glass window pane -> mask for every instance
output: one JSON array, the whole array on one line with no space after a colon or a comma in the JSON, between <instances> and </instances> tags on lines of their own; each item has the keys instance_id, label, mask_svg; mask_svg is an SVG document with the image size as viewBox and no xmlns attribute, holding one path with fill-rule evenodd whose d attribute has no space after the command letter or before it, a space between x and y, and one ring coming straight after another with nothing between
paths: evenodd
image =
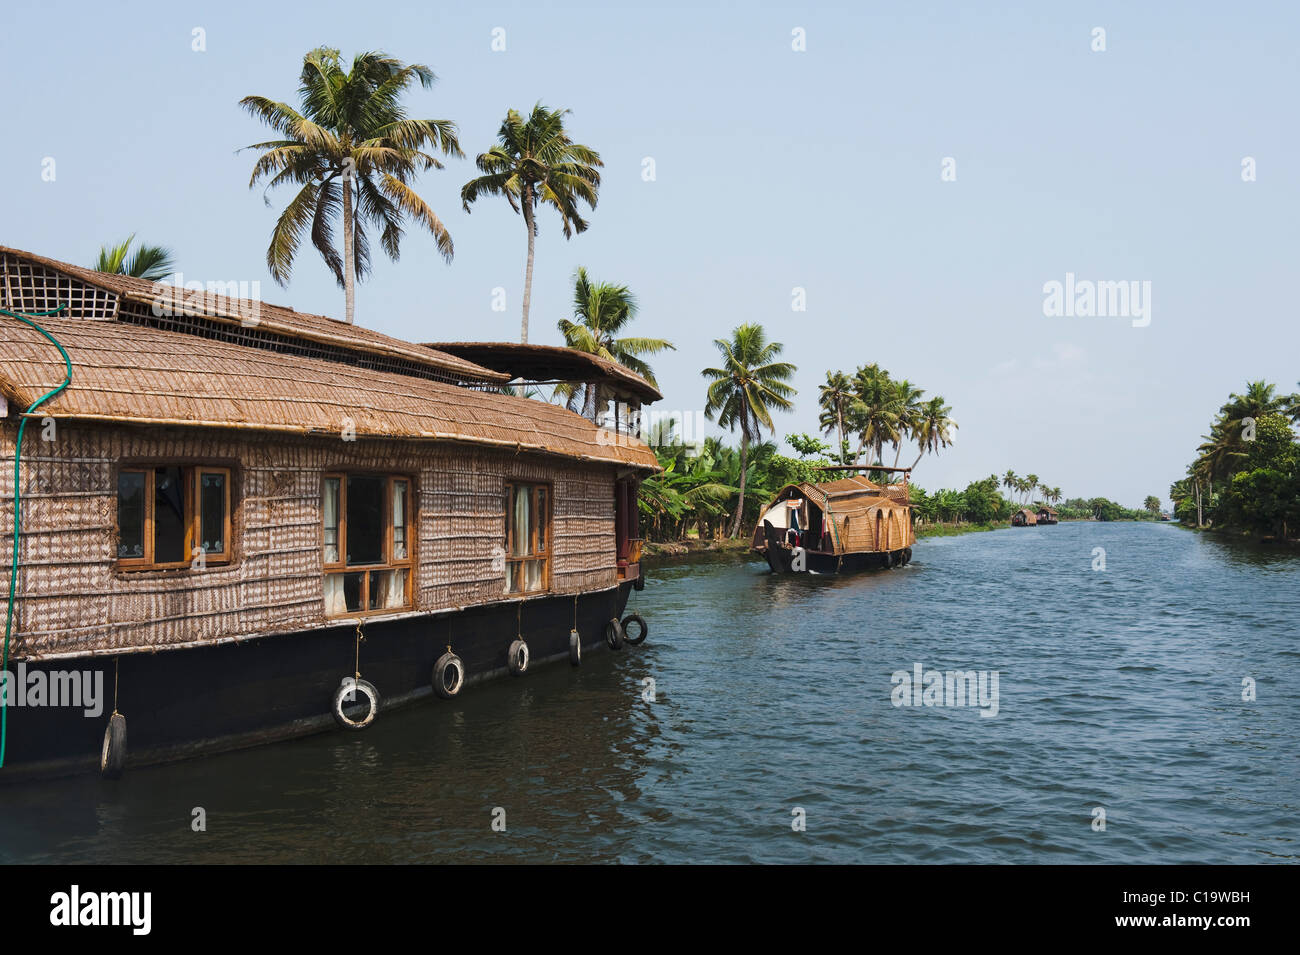
<instances>
[{"instance_id":1,"label":"glass window pane","mask_svg":"<svg viewBox=\"0 0 1300 955\"><path fill-rule=\"evenodd\" d=\"M537 487L537 494L535 520L536 526L536 553L545 553L547 548L546 537L546 523L548 510L547 491L546 487Z\"/></svg>"},{"instance_id":2,"label":"glass window pane","mask_svg":"<svg viewBox=\"0 0 1300 955\"><path fill-rule=\"evenodd\" d=\"M171 563L189 561L185 548L186 527L185 514L185 491L181 467L163 467L155 469L154 476L155 487L154 504L154 562L159 563Z\"/></svg>"},{"instance_id":3,"label":"glass window pane","mask_svg":"<svg viewBox=\"0 0 1300 955\"><path fill-rule=\"evenodd\" d=\"M347 562L348 566L383 563L386 532L384 517L384 501L386 482L384 478L369 476L348 476L346 503L347 540Z\"/></svg>"},{"instance_id":4,"label":"glass window pane","mask_svg":"<svg viewBox=\"0 0 1300 955\"><path fill-rule=\"evenodd\" d=\"M324 519L324 543L323 558L326 563L336 563L339 559L339 506L340 478L325 478L322 505Z\"/></svg>"},{"instance_id":5,"label":"glass window pane","mask_svg":"<svg viewBox=\"0 0 1300 955\"><path fill-rule=\"evenodd\" d=\"M343 575L343 592L345 607L348 612L360 612L362 605L362 589L364 573L349 573Z\"/></svg>"},{"instance_id":6,"label":"glass window pane","mask_svg":"<svg viewBox=\"0 0 1300 955\"><path fill-rule=\"evenodd\" d=\"M395 481L393 487L393 537L394 547L393 560L406 560L408 555L407 550L407 511L408 483L404 481Z\"/></svg>"},{"instance_id":7,"label":"glass window pane","mask_svg":"<svg viewBox=\"0 0 1300 955\"><path fill-rule=\"evenodd\" d=\"M203 473L200 477L200 545L206 553L224 553L226 548L225 535L226 507L226 475L222 473Z\"/></svg>"},{"instance_id":8,"label":"glass window pane","mask_svg":"<svg viewBox=\"0 0 1300 955\"><path fill-rule=\"evenodd\" d=\"M146 474L142 472L123 472L118 475L118 513L117 517L119 531L118 558L144 558L145 486Z\"/></svg>"},{"instance_id":9,"label":"glass window pane","mask_svg":"<svg viewBox=\"0 0 1300 955\"><path fill-rule=\"evenodd\" d=\"M406 606L406 587L408 570L371 571L369 601L369 609L398 609Z\"/></svg>"},{"instance_id":10,"label":"glass window pane","mask_svg":"<svg viewBox=\"0 0 1300 955\"><path fill-rule=\"evenodd\" d=\"M521 566L520 562L510 562L507 566L507 593L517 593L521 591Z\"/></svg>"},{"instance_id":11,"label":"glass window pane","mask_svg":"<svg viewBox=\"0 0 1300 955\"><path fill-rule=\"evenodd\" d=\"M331 574L324 577L325 611L327 615L334 616L345 614L348 610L345 596L344 575L340 574Z\"/></svg>"},{"instance_id":12,"label":"glass window pane","mask_svg":"<svg viewBox=\"0 0 1300 955\"><path fill-rule=\"evenodd\" d=\"M543 589L545 576L544 569L545 562L541 560L531 560L524 562L525 578L525 592L535 592Z\"/></svg>"},{"instance_id":13,"label":"glass window pane","mask_svg":"<svg viewBox=\"0 0 1300 955\"><path fill-rule=\"evenodd\" d=\"M516 485L513 489L514 498L512 527L513 535L511 556L522 556L530 553L531 503L531 488Z\"/></svg>"}]
</instances>

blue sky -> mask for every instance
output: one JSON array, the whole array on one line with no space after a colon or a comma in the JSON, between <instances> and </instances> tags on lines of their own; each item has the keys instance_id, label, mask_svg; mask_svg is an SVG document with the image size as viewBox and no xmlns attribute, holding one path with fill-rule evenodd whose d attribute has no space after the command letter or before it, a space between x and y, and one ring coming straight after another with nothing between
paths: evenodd
<instances>
[{"instance_id":1,"label":"blue sky","mask_svg":"<svg viewBox=\"0 0 1300 955\"><path fill-rule=\"evenodd\" d=\"M235 150L268 136L236 103L253 93L294 101L301 56L314 45L380 50L433 67L440 82L410 97L411 115L455 120L469 156L488 147L507 107L567 106L574 137L600 150L607 167L589 232L566 242L552 213L541 214L530 339L558 345L574 267L632 287L642 303L638 333L669 338L678 348L655 362L667 409L692 414L703 407L702 367L716 363L713 341L743 321L762 322L798 367L796 412L778 418L781 434L816 430L816 389L827 371L874 362L948 400L960 425L955 446L919 465L918 484L957 487L989 473L1034 472L1069 495L1106 495L1131 505L1168 492L1225 395L1260 377L1293 391L1300 376L1300 331L1295 320L1298 179L1296 9L1281 3L766 5L477 4L453 11L426 4L288 6L231 2L221 4L7 5L0 19L5 82L0 243L89 265L100 244L130 234L172 247L188 280L260 280L265 300L338 317L343 298L313 249L303 249L289 288L274 286L263 261L271 224L290 195L248 190L253 154ZM458 189L476 172L470 158L423 176L418 188L451 229L456 260L444 265L430 236L409 231L399 264L381 258L358 294L358 322L411 340L517 339L525 244L523 225L503 201L484 200L467 216ZM1071 272L1080 280L1151 282L1151 324L1136 329L1127 318L1045 317L1042 286ZM1258 181L1242 182L1242 157L1254 157ZM491 310L492 289L507 289L507 312ZM791 311L793 288L806 289L807 311ZM957 181L940 180L943 158L956 160ZM41 181L43 158L56 159L56 181ZM1106 29L1106 51L1092 51L1094 27ZM495 27L505 28L506 51L490 49ZM654 157L656 181L641 179L643 158ZM806 51L791 50L794 28L806 31ZM206 51L192 51L193 28L205 30Z\"/></svg>"}]
</instances>

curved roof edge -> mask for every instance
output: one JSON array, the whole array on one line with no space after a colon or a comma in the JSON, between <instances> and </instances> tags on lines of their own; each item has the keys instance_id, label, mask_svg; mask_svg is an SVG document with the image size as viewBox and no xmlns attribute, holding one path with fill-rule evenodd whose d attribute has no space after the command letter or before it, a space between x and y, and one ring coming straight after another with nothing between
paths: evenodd
<instances>
[{"instance_id":1,"label":"curved roof edge","mask_svg":"<svg viewBox=\"0 0 1300 955\"><path fill-rule=\"evenodd\" d=\"M524 343L492 342L423 342L423 346L520 379L542 381L581 381L604 380L618 384L630 394L647 403L662 400L663 396L654 384L624 366L599 356L565 347Z\"/></svg>"}]
</instances>

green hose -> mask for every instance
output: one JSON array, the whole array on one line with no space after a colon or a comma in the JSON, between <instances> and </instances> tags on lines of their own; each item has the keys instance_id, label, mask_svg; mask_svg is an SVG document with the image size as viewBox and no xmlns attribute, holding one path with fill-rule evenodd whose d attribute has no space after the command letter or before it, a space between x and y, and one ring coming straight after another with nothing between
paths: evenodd
<instances>
[{"instance_id":1,"label":"green hose","mask_svg":"<svg viewBox=\"0 0 1300 955\"><path fill-rule=\"evenodd\" d=\"M57 314L67 308L65 303L55 309L28 316L0 308L0 314L14 318L35 329L58 349L66 364L66 380L56 388L36 400L27 410L20 422L17 437L14 464L14 490L13 545L3 650L3 663L0 669L7 681L9 649L15 601L19 554L21 510L19 485L21 452L25 428L30 415L41 405L67 388L72 380L72 363L65 349L51 334L31 319ZM8 697L0 708L0 769L4 766L7 732Z\"/></svg>"}]
</instances>

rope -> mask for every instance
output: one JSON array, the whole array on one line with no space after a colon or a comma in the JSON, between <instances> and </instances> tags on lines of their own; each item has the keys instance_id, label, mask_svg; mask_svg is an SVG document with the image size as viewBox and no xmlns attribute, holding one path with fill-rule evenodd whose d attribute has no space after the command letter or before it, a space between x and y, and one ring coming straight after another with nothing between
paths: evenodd
<instances>
[{"instance_id":1,"label":"rope","mask_svg":"<svg viewBox=\"0 0 1300 955\"><path fill-rule=\"evenodd\" d=\"M358 617L356 631L355 653L354 674L354 681L360 681L359 660L359 653L360 643L364 640L363 625L363 621Z\"/></svg>"},{"instance_id":2,"label":"rope","mask_svg":"<svg viewBox=\"0 0 1300 955\"><path fill-rule=\"evenodd\" d=\"M66 374L64 382L35 401L21 418L17 436L14 463L13 542L2 662L0 671L7 674L19 559L21 515L20 476L21 453L26 424L35 409L67 388L72 382L72 364L67 352L57 339L31 319L57 314L67 307L65 303L52 310L41 312L28 316L0 308L0 313L18 320L36 330L57 348L65 362ZM0 706L0 768L3 768L7 741L7 725L8 699L4 706Z\"/></svg>"}]
</instances>

